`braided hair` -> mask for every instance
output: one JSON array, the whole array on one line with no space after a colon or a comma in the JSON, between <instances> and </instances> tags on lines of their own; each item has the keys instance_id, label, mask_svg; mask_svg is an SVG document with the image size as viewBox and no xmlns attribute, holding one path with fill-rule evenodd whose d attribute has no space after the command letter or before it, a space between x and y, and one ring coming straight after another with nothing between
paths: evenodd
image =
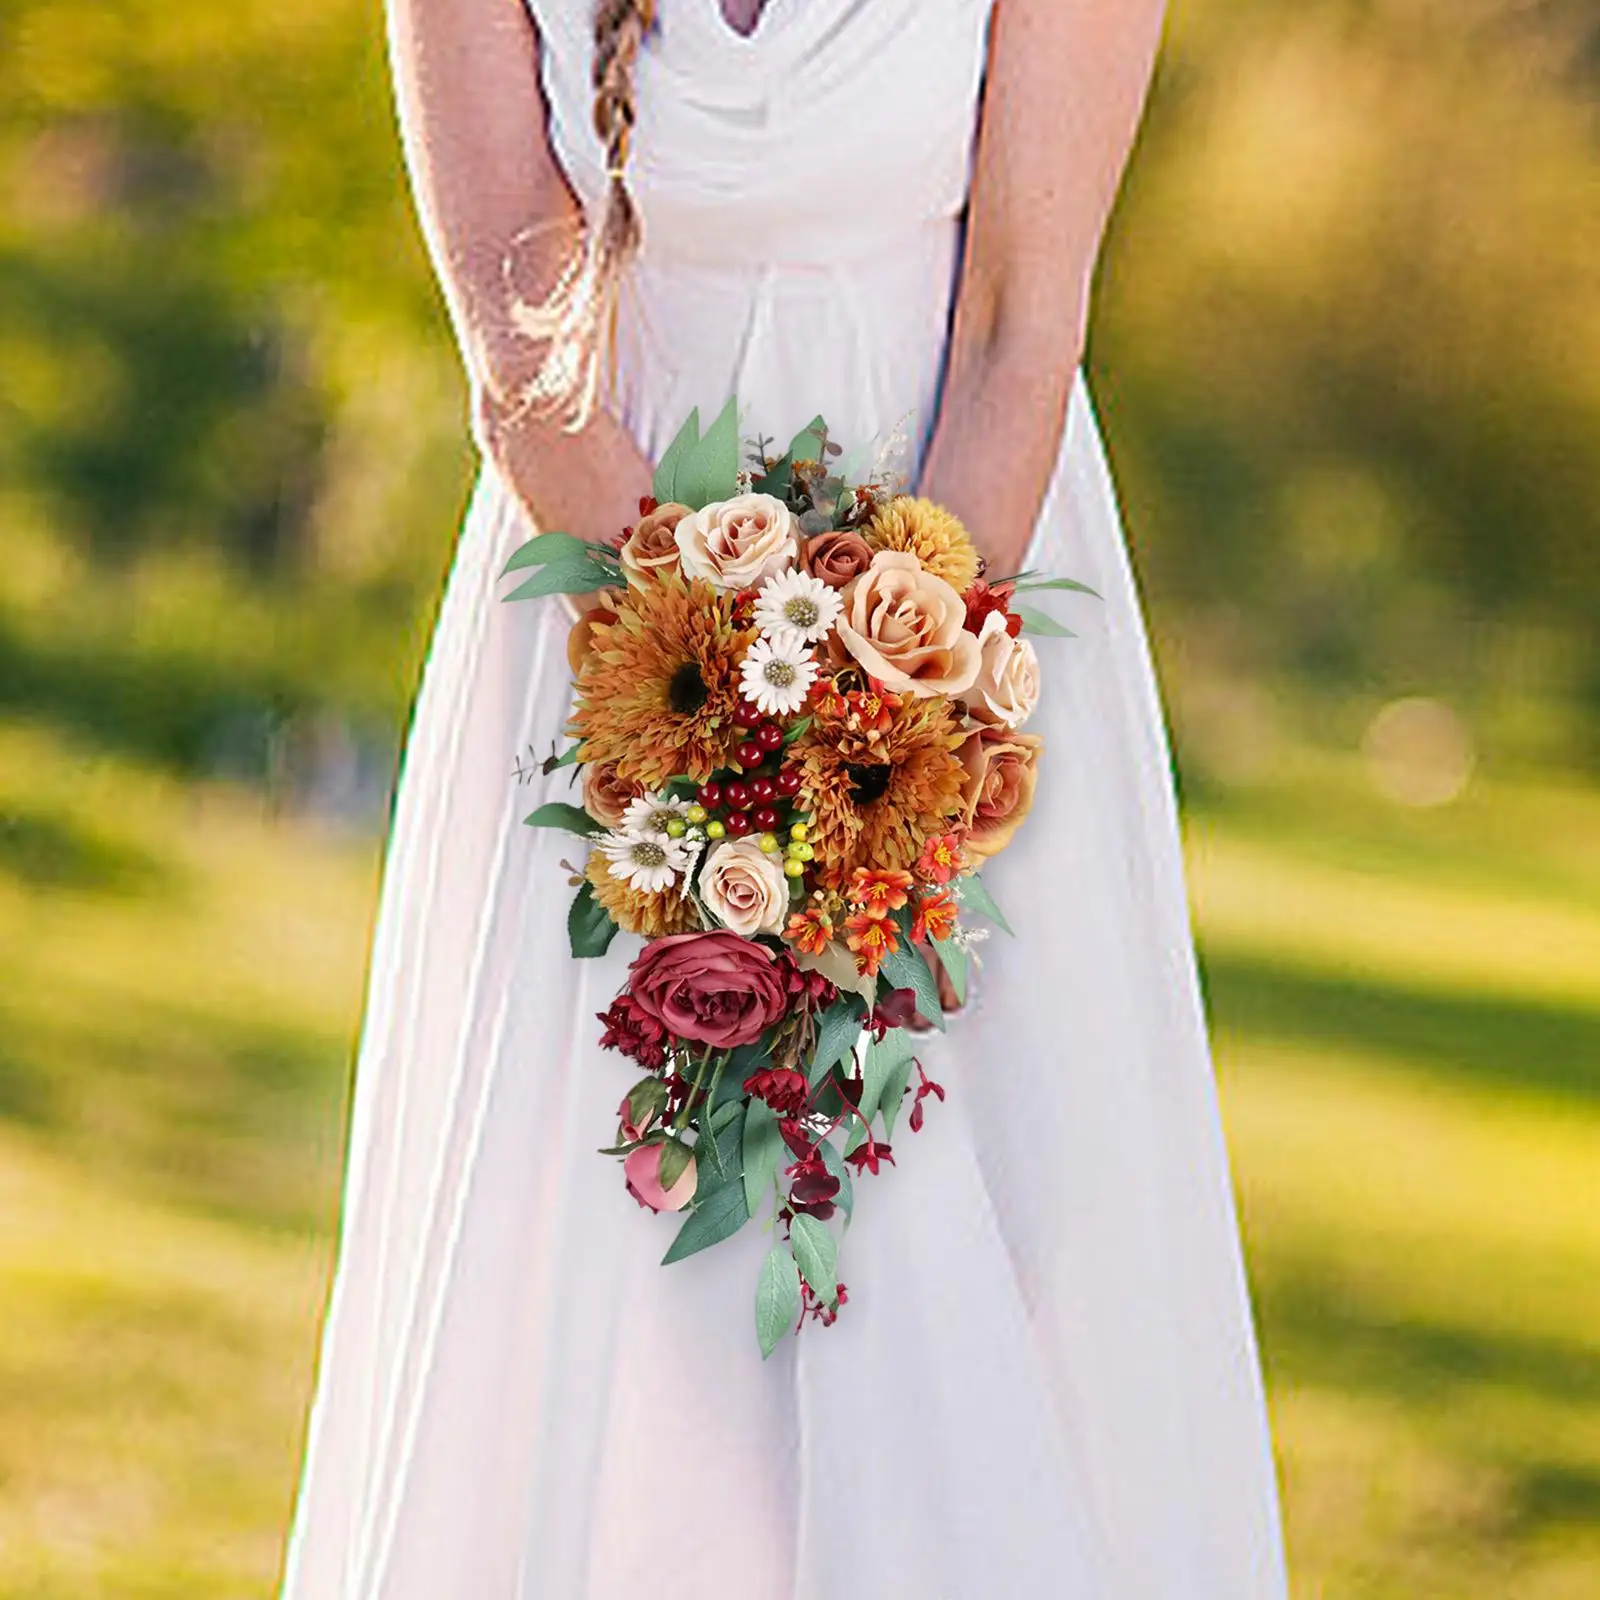
<instances>
[{"instance_id":1,"label":"braided hair","mask_svg":"<svg viewBox=\"0 0 1600 1600\"><path fill-rule=\"evenodd\" d=\"M537 306L518 300L511 309L514 326L547 347L540 366L523 393L523 405L545 414L561 416L571 431L580 429L593 413L614 358L615 323L622 275L642 240L640 219L624 178L635 120L634 69L642 43L654 22L655 0L599 0L594 23L593 125L605 151L606 187L599 214L586 222L582 236L546 299Z\"/></svg>"}]
</instances>

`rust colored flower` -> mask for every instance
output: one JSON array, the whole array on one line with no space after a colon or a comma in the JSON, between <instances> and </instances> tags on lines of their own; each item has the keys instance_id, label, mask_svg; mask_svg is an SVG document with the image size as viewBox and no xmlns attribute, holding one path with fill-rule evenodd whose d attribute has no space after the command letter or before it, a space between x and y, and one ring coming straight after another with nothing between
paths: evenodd
<instances>
[{"instance_id":1,"label":"rust colored flower","mask_svg":"<svg viewBox=\"0 0 1600 1600\"><path fill-rule=\"evenodd\" d=\"M645 795L645 787L634 780L621 779L618 775L614 762L587 764L582 767L582 792L584 809L597 821L609 828L620 828L629 803Z\"/></svg>"},{"instance_id":2,"label":"rust colored flower","mask_svg":"<svg viewBox=\"0 0 1600 1600\"><path fill-rule=\"evenodd\" d=\"M637 889L611 872L611 864L602 852L596 850L591 853L585 868L585 876L593 889L596 901L609 913L623 931L650 939L697 930L701 925L699 913L692 899L684 894L677 885L653 893Z\"/></svg>"},{"instance_id":3,"label":"rust colored flower","mask_svg":"<svg viewBox=\"0 0 1600 1600\"><path fill-rule=\"evenodd\" d=\"M789 943L805 954L815 956L821 955L833 936L834 928L832 919L822 907L812 906L801 912L791 913L784 936Z\"/></svg>"},{"instance_id":4,"label":"rust colored flower","mask_svg":"<svg viewBox=\"0 0 1600 1600\"><path fill-rule=\"evenodd\" d=\"M963 524L949 511L928 499L900 496L881 507L864 531L866 542L878 551L899 551L913 554L922 567L961 593L976 579L981 560Z\"/></svg>"},{"instance_id":5,"label":"rust colored flower","mask_svg":"<svg viewBox=\"0 0 1600 1600\"><path fill-rule=\"evenodd\" d=\"M963 866L959 836L952 832L928 838L914 869L923 880L941 885L947 884L961 871Z\"/></svg>"},{"instance_id":6,"label":"rust colored flower","mask_svg":"<svg viewBox=\"0 0 1600 1600\"><path fill-rule=\"evenodd\" d=\"M1004 849L1032 807L1037 773L1037 760L1043 741L1036 736L986 728L973 732L957 752L967 775L963 793L966 829L963 848L970 859L980 864Z\"/></svg>"},{"instance_id":7,"label":"rust colored flower","mask_svg":"<svg viewBox=\"0 0 1600 1600\"><path fill-rule=\"evenodd\" d=\"M985 617L994 612L1004 613L1007 632L1014 638L1022 631L1022 617L1011 615L1008 608L1014 596L1014 585L1007 583L992 587L981 579L974 581L966 591L964 597L966 604L966 629L976 635L981 633Z\"/></svg>"},{"instance_id":8,"label":"rust colored flower","mask_svg":"<svg viewBox=\"0 0 1600 1600\"><path fill-rule=\"evenodd\" d=\"M857 912L845 921L847 943L855 955L858 971L864 976L877 976L884 959L899 948L899 933L895 924L889 918Z\"/></svg>"},{"instance_id":9,"label":"rust colored flower","mask_svg":"<svg viewBox=\"0 0 1600 1600\"><path fill-rule=\"evenodd\" d=\"M929 940L942 941L950 937L957 925L959 917L959 907L946 893L920 896L915 912L910 936L913 943L924 943Z\"/></svg>"},{"instance_id":10,"label":"rust colored flower","mask_svg":"<svg viewBox=\"0 0 1600 1600\"><path fill-rule=\"evenodd\" d=\"M593 623L591 644L576 681L578 704L570 731L581 740L583 761L613 764L619 776L657 789L678 773L702 782L727 761L731 747L742 737L731 721L740 699L739 662L756 635L734 621L734 599L701 582L687 583L669 572L643 587L629 590L620 598L615 619Z\"/></svg>"},{"instance_id":11,"label":"rust colored flower","mask_svg":"<svg viewBox=\"0 0 1600 1600\"><path fill-rule=\"evenodd\" d=\"M674 534L678 523L690 513L690 508L674 502L658 505L652 501L649 510L643 513L637 526L630 530L621 547L620 562L628 583L638 587L667 572L679 570L680 557Z\"/></svg>"},{"instance_id":12,"label":"rust colored flower","mask_svg":"<svg viewBox=\"0 0 1600 1600\"><path fill-rule=\"evenodd\" d=\"M569 631L567 642L567 653L569 668L575 678L580 674L594 647L594 629L599 624L612 622L617 614L612 591L601 591L601 598L597 604L579 615Z\"/></svg>"},{"instance_id":13,"label":"rust colored flower","mask_svg":"<svg viewBox=\"0 0 1600 1600\"><path fill-rule=\"evenodd\" d=\"M808 539L801 548L801 564L808 573L833 588L841 589L870 565L873 549L861 534L853 531L828 531Z\"/></svg>"},{"instance_id":14,"label":"rust colored flower","mask_svg":"<svg viewBox=\"0 0 1600 1600\"><path fill-rule=\"evenodd\" d=\"M911 874L903 869L886 869L859 867L853 872L847 891L849 901L872 917L883 917L907 904L913 881Z\"/></svg>"}]
</instances>

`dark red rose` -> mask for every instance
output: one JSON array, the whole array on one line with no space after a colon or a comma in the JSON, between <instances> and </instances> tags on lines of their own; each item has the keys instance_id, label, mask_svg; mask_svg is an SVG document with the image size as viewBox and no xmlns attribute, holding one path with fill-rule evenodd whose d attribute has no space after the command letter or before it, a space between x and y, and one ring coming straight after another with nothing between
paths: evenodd
<instances>
[{"instance_id":1,"label":"dark red rose","mask_svg":"<svg viewBox=\"0 0 1600 1600\"><path fill-rule=\"evenodd\" d=\"M630 968L629 991L637 1006L673 1036L724 1050L752 1043L788 1012L789 1002L780 967L771 949L724 930L666 936L649 943Z\"/></svg>"},{"instance_id":2,"label":"dark red rose","mask_svg":"<svg viewBox=\"0 0 1600 1600\"><path fill-rule=\"evenodd\" d=\"M797 1116L804 1110L809 1094L809 1086L804 1075L797 1071L785 1068L762 1068L745 1079L742 1086L745 1092L763 1101L780 1117L791 1118Z\"/></svg>"},{"instance_id":3,"label":"dark red rose","mask_svg":"<svg viewBox=\"0 0 1600 1600\"><path fill-rule=\"evenodd\" d=\"M655 1018L639 1008L628 994L617 996L609 1010L596 1015L606 1028L600 1042L602 1048L613 1049L635 1060L649 1071L659 1069L666 1060L667 1031Z\"/></svg>"}]
</instances>

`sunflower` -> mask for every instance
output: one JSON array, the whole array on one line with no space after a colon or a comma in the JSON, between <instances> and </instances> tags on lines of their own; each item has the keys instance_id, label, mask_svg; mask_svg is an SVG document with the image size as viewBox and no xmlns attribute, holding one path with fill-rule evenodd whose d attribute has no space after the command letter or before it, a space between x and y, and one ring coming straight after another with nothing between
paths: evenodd
<instances>
[{"instance_id":1,"label":"sunflower","mask_svg":"<svg viewBox=\"0 0 1600 1600\"><path fill-rule=\"evenodd\" d=\"M610 860L598 849L591 852L585 868L585 875L593 890L596 900L613 918L622 930L650 939L699 930L702 923L693 901L676 885L654 892L639 891L612 872Z\"/></svg>"},{"instance_id":2,"label":"sunflower","mask_svg":"<svg viewBox=\"0 0 1600 1600\"><path fill-rule=\"evenodd\" d=\"M872 549L911 552L925 569L950 584L960 594L977 578L981 560L963 524L950 512L929 499L900 496L881 508L862 532Z\"/></svg>"},{"instance_id":3,"label":"sunflower","mask_svg":"<svg viewBox=\"0 0 1600 1600\"><path fill-rule=\"evenodd\" d=\"M854 731L846 722L820 715L793 748L792 757L802 776L799 803L812 814L809 836L824 884L841 888L855 868L908 869L919 860L927 836L945 834L961 809L965 771L954 753L964 737L944 697L931 697L902 702L883 731Z\"/></svg>"},{"instance_id":4,"label":"sunflower","mask_svg":"<svg viewBox=\"0 0 1600 1600\"><path fill-rule=\"evenodd\" d=\"M736 597L672 574L626 593L614 621L594 621L576 685L578 703L570 730L581 741L584 762L614 763L618 775L656 789L680 773L702 782L727 761L730 746L745 736L733 728L732 716L740 698L739 665L756 632L735 621Z\"/></svg>"}]
</instances>

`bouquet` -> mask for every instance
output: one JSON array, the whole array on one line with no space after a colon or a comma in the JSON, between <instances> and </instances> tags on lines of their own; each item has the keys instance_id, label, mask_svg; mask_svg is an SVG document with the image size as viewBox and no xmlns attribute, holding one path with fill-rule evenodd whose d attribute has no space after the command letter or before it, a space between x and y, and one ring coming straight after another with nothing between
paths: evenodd
<instances>
[{"instance_id":1,"label":"bouquet","mask_svg":"<svg viewBox=\"0 0 1600 1600\"><path fill-rule=\"evenodd\" d=\"M963 1003L985 922L1009 931L979 872L1007 844L1031 808L1042 740L1023 730L1040 694L1039 662L1029 635L1068 631L1017 599L1031 589L1085 587L1028 573L995 581L961 523L941 506L903 494L887 472L853 485L829 465L840 453L820 416L778 457L759 439L742 467L733 402L703 435L693 414L662 459L638 522L611 546L546 532L518 550L506 570L531 572L508 600L563 593L595 597L569 635L575 697L570 747L540 764L545 773L573 766L582 804L545 803L526 822L573 831L588 845L568 923L574 957L599 957L620 930L646 941L602 1023L601 1045L631 1059L643 1074L621 1100L617 1138L603 1153L620 1158L627 1192L651 1211L685 1213L664 1265L723 1241L757 1218L773 1233L756 1284L756 1327L763 1356L809 1317L831 1325L848 1296L837 1272L837 1235L853 1214L855 1181L895 1161L891 1140L909 1094L908 1128L921 1128L927 1097L945 1098L915 1056L916 1029L944 1026L941 987Z\"/></svg>"}]
</instances>

